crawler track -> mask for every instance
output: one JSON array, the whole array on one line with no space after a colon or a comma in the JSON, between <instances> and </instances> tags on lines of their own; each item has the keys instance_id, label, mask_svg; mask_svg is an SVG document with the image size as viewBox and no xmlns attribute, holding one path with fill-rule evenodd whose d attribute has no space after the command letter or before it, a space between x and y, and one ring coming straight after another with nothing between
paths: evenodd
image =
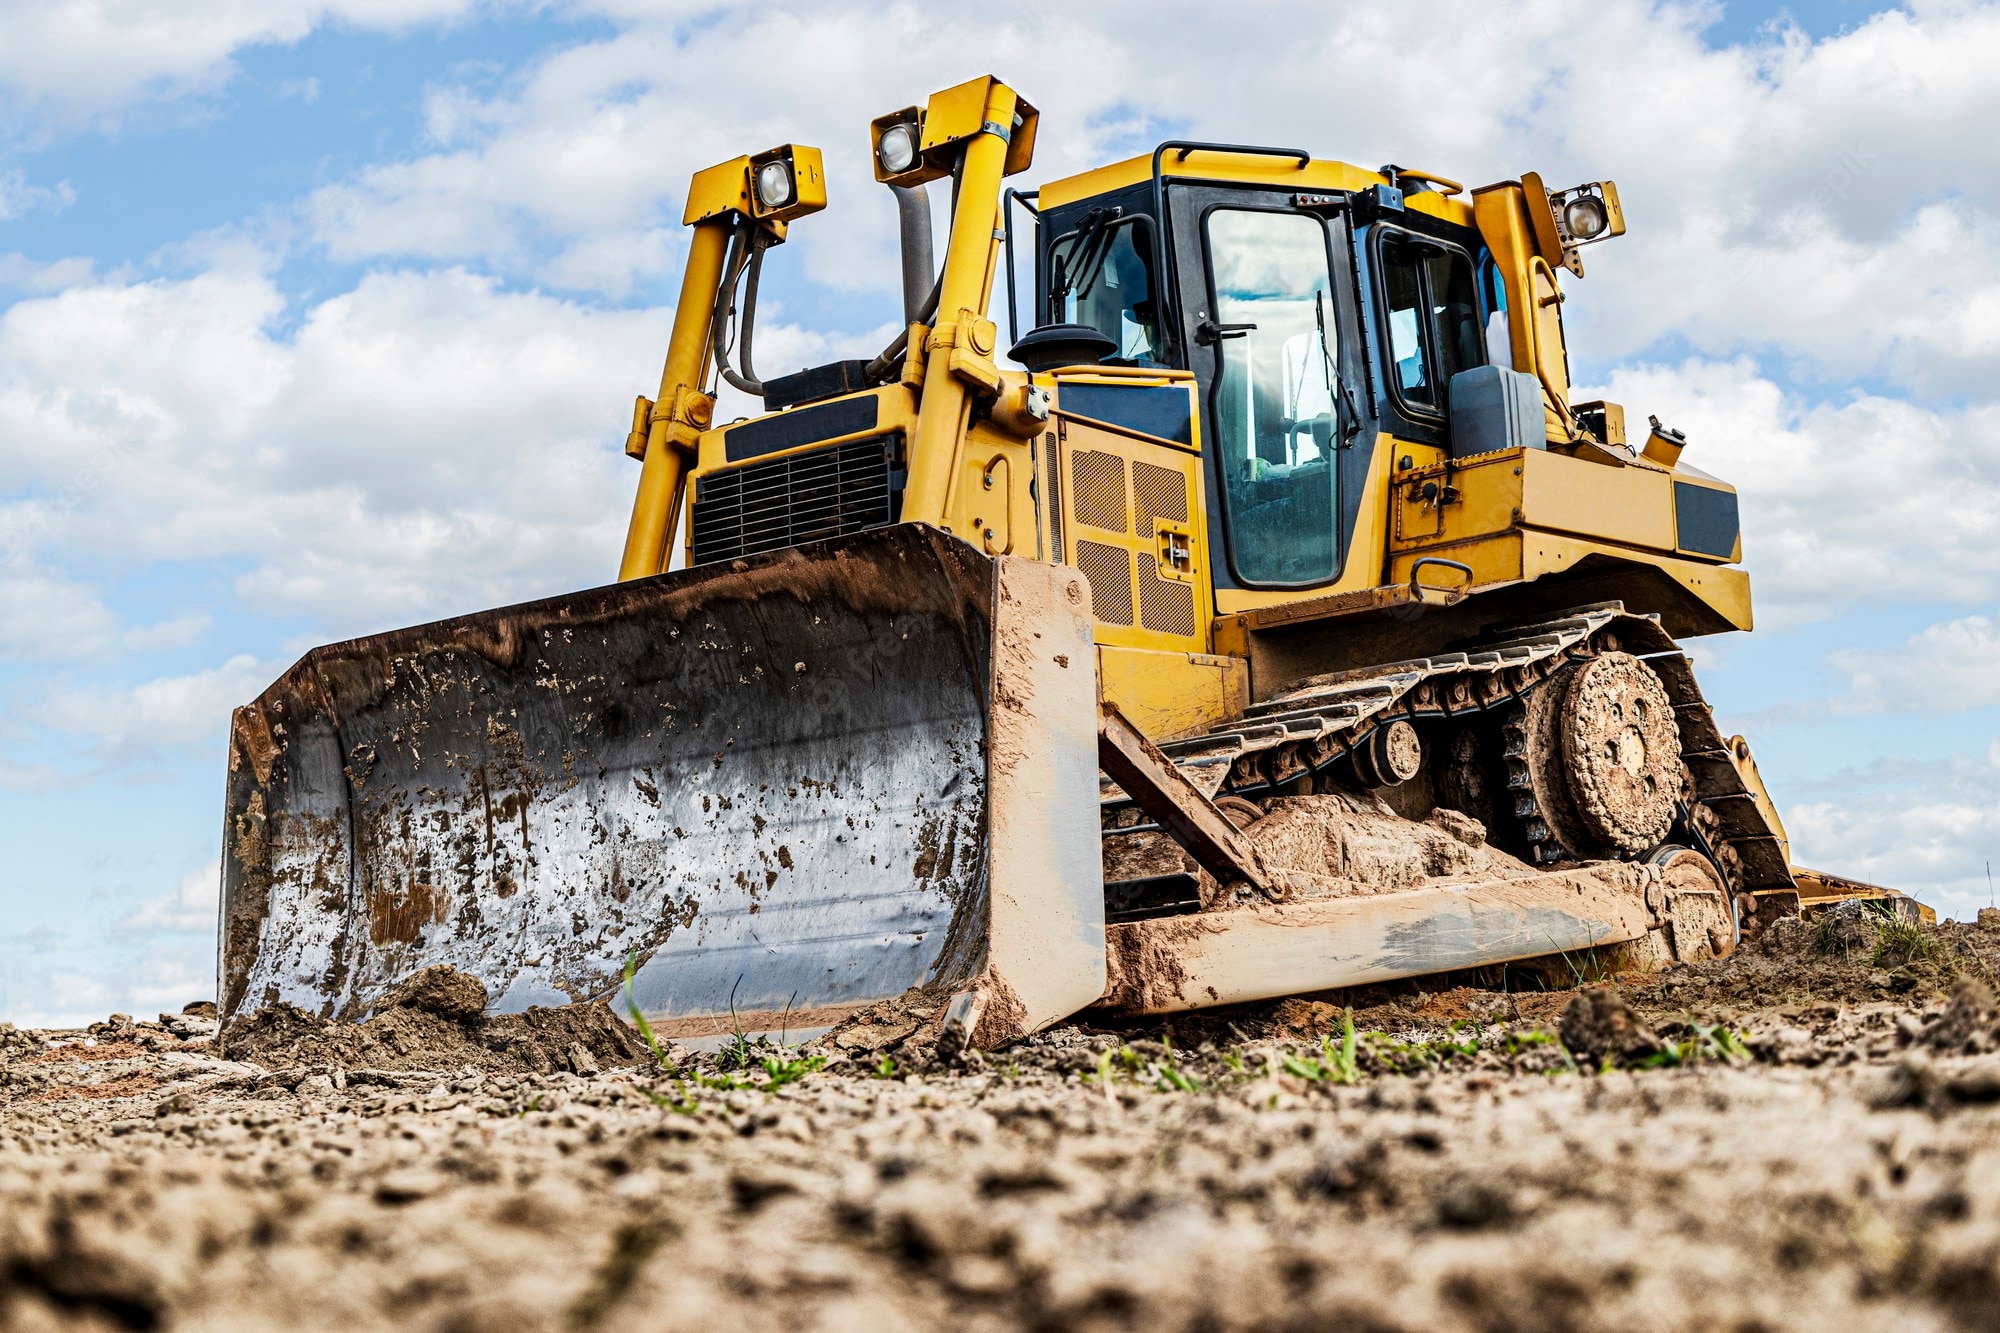
<instances>
[{"instance_id":1,"label":"crawler track","mask_svg":"<svg viewBox=\"0 0 2000 1333\"><path fill-rule=\"evenodd\" d=\"M1212 795L1259 796L1294 788L1300 778L1328 774L1384 727L1400 719L1418 723L1480 718L1495 722L1507 740L1505 814L1514 818L1534 860L1545 864L1573 858L1537 810L1517 748L1526 742L1516 719L1530 694L1564 667L1606 652L1621 651L1640 657L1659 676L1673 704L1687 780L1680 823L1724 871L1734 892L1762 895L1797 894L1782 844L1751 795L1696 683L1692 664L1654 617L1633 615L1616 602L1579 607L1546 620L1503 627L1464 651L1350 670L1314 678L1250 708L1242 720L1198 737L1171 742L1160 747L1192 780ZM1118 805L1122 794L1107 786L1106 801Z\"/></svg>"}]
</instances>

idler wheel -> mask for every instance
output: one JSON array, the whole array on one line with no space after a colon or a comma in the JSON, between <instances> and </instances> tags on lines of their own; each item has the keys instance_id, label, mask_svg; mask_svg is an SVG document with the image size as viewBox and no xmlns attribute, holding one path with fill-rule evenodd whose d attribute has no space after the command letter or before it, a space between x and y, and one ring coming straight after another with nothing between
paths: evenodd
<instances>
[{"instance_id":1,"label":"idler wheel","mask_svg":"<svg viewBox=\"0 0 2000 1333\"><path fill-rule=\"evenodd\" d=\"M1537 816L1564 851L1574 857L1634 858L1659 845L1672 827L1682 770L1678 731L1669 697L1658 677L1638 657L1609 651L1558 672L1530 696L1523 727L1521 759L1534 808L1520 813Z\"/></svg>"},{"instance_id":2,"label":"idler wheel","mask_svg":"<svg viewBox=\"0 0 2000 1333\"><path fill-rule=\"evenodd\" d=\"M1663 917L1671 930L1675 957L1683 963L1732 954L1738 942L1737 916L1732 898L1720 871L1707 857L1691 848L1670 844L1658 848L1647 861L1660 871L1664 892Z\"/></svg>"},{"instance_id":3,"label":"idler wheel","mask_svg":"<svg viewBox=\"0 0 2000 1333\"><path fill-rule=\"evenodd\" d=\"M1421 769L1423 754L1421 742L1414 726L1406 720L1398 719L1377 729L1353 754L1355 769L1363 785L1369 788L1396 786L1414 777Z\"/></svg>"}]
</instances>

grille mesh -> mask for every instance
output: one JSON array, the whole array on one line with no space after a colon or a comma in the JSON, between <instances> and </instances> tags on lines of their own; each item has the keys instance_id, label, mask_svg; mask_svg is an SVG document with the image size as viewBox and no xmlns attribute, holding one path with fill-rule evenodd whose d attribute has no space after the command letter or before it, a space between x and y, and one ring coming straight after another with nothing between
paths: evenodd
<instances>
[{"instance_id":1,"label":"grille mesh","mask_svg":"<svg viewBox=\"0 0 2000 1333\"><path fill-rule=\"evenodd\" d=\"M1057 437L1053 432L1044 436L1044 451L1047 479L1047 485L1044 497L1051 532L1052 554L1056 564L1066 563L1062 517L1063 511L1061 473L1061 456L1057 446Z\"/></svg>"},{"instance_id":2,"label":"grille mesh","mask_svg":"<svg viewBox=\"0 0 2000 1333\"><path fill-rule=\"evenodd\" d=\"M1074 487L1074 513L1078 523L1112 532L1125 533L1129 531L1125 463L1121 456L1093 450L1084 450L1073 453L1071 470Z\"/></svg>"},{"instance_id":3,"label":"grille mesh","mask_svg":"<svg viewBox=\"0 0 2000 1333\"><path fill-rule=\"evenodd\" d=\"M891 474L892 437L878 436L711 473L700 478L690 516L693 563L702 564L793 547L807 542L850 534L895 522L899 496Z\"/></svg>"},{"instance_id":4,"label":"grille mesh","mask_svg":"<svg viewBox=\"0 0 2000 1333\"><path fill-rule=\"evenodd\" d=\"M1184 473L1134 459L1132 466L1134 485L1138 500L1141 536L1152 532L1151 520L1156 519L1182 524L1188 520L1188 489Z\"/></svg>"},{"instance_id":5,"label":"grille mesh","mask_svg":"<svg viewBox=\"0 0 2000 1333\"><path fill-rule=\"evenodd\" d=\"M1127 549L1079 539L1075 544L1075 562L1091 586L1095 619L1100 623L1128 625L1133 624L1133 604L1131 552Z\"/></svg>"},{"instance_id":6,"label":"grille mesh","mask_svg":"<svg viewBox=\"0 0 2000 1333\"><path fill-rule=\"evenodd\" d=\"M1178 636L1191 636L1195 633L1194 588L1189 584L1159 579L1157 573L1155 556L1141 553L1138 558L1138 578L1140 621L1144 628Z\"/></svg>"}]
</instances>

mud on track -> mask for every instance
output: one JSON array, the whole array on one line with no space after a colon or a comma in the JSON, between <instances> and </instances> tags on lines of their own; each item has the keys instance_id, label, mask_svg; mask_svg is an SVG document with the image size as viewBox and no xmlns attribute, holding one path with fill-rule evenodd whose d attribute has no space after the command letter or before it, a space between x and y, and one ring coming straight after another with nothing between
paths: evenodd
<instances>
[{"instance_id":1,"label":"mud on track","mask_svg":"<svg viewBox=\"0 0 2000 1333\"><path fill-rule=\"evenodd\" d=\"M1950 926L1890 946L1856 921L1823 933L1789 925L1733 959L1626 981L1623 995L1458 987L1323 997L1115 1032L1072 1026L971 1064L941 1065L922 1046L929 1016L912 1010L832 1037L818 1067L769 1051L769 1066L682 1055L670 1075L622 1027L574 1010L482 1023L448 975L358 1029L283 1014L217 1041L198 1014L63 1033L0 1031L0 1328L333 1328L512 1329L1021 1327L1465 1329L1990 1328L2000 1324L2000 1022L1988 986L2000 961L2000 931ZM1359 1030L1348 1059L1339 1028L1348 1001Z\"/></svg>"}]
</instances>

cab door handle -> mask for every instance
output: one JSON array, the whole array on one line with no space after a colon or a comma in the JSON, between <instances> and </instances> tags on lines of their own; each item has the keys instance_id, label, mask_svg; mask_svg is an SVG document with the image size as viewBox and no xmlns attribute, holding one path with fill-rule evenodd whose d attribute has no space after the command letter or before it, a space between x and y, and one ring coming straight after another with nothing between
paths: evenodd
<instances>
[{"instance_id":1,"label":"cab door handle","mask_svg":"<svg viewBox=\"0 0 2000 1333\"><path fill-rule=\"evenodd\" d=\"M1226 338L1241 337L1258 328L1257 323L1218 324L1203 318L1198 324L1195 335L1197 343L1205 346L1215 344Z\"/></svg>"}]
</instances>

